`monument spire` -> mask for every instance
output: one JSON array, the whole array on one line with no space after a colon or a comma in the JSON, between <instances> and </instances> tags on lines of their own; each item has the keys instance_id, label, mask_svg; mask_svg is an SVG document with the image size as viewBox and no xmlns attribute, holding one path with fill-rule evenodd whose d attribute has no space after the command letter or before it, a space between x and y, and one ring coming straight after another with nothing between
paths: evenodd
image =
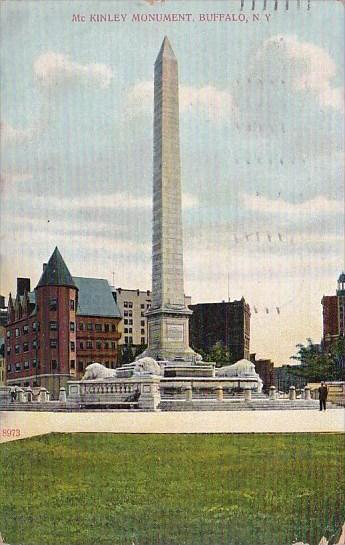
<instances>
[{"instance_id":1,"label":"monument spire","mask_svg":"<svg viewBox=\"0 0 345 545\"><path fill-rule=\"evenodd\" d=\"M192 312L185 306L184 297L181 185L180 158L178 75L178 63L168 38L165 37L156 60L154 70L154 139L153 162L153 227L152 250L152 306L147 314L149 344L145 354L157 359L173 360L177 359L192 360L195 353L189 348L189 334L188 319Z\"/></svg>"}]
</instances>

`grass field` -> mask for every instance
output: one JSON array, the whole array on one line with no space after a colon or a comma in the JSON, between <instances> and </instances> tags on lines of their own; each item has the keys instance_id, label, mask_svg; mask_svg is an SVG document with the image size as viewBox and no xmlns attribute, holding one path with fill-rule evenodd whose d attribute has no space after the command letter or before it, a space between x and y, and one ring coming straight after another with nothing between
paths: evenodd
<instances>
[{"instance_id":1,"label":"grass field","mask_svg":"<svg viewBox=\"0 0 345 545\"><path fill-rule=\"evenodd\" d=\"M344 435L163 435L59 434L8 443L1 446L0 495L0 531L10 544L60 545L189 544L290 545L295 539L306 541L312 545L317 544L323 534L330 538L345 520L345 480Z\"/></svg>"}]
</instances>

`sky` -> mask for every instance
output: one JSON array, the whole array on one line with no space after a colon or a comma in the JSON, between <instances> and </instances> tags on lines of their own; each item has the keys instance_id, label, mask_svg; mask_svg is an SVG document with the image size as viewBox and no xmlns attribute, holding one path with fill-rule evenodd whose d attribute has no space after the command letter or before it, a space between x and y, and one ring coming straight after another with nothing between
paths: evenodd
<instances>
[{"instance_id":1,"label":"sky","mask_svg":"<svg viewBox=\"0 0 345 545\"><path fill-rule=\"evenodd\" d=\"M337 278L344 268L343 99L343 38L344 6L336 0L325 2L312 0L309 11L304 0L300 9L290 0L289 10L273 10L274 0L268 0L265 13L259 0L254 13L249 0L245 0L245 21L201 22L200 14L233 14L238 19L240 1L181 1L149 2L145 0L95 2L61 1L2 1L1 20L2 41L1 54L1 294L16 293L16 276L31 277L33 288L39 279L43 265L57 245L73 275L105 278L118 287L147 290L151 287L152 164L153 128L153 66L164 36L168 36L179 63L181 164L182 170L185 292L196 303L245 298L251 308L251 352L271 359L278 365L289 363L298 343L304 343L308 337L319 343L322 333L322 295L335 293ZM132 15L191 13L189 22L133 22ZM111 19L122 16L126 21L92 22L89 15L108 14ZM73 22L73 15L85 16L85 22ZM253 13L259 14L260 21L252 21Z\"/></svg>"}]
</instances>

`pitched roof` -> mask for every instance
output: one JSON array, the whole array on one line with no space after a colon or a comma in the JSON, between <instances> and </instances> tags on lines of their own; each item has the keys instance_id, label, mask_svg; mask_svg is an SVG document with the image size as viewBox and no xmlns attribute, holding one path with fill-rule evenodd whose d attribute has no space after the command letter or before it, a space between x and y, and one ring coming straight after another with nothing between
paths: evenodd
<instances>
[{"instance_id":1,"label":"pitched roof","mask_svg":"<svg viewBox=\"0 0 345 545\"><path fill-rule=\"evenodd\" d=\"M76 287L72 277L57 247L56 247L47 264L38 283L37 288L44 286L59 286Z\"/></svg>"},{"instance_id":2,"label":"pitched roof","mask_svg":"<svg viewBox=\"0 0 345 545\"><path fill-rule=\"evenodd\" d=\"M79 277L73 277L74 282L79 291L78 294L78 303L77 314L80 315L106 317L116 317L121 318L121 314L118 306L114 299L110 286L107 280L102 279Z\"/></svg>"}]
</instances>

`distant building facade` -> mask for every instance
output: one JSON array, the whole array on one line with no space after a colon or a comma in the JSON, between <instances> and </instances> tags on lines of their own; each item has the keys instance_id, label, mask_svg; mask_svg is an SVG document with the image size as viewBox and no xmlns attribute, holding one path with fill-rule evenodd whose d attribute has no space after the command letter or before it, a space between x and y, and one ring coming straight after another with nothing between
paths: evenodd
<instances>
[{"instance_id":1,"label":"distant building facade","mask_svg":"<svg viewBox=\"0 0 345 545\"><path fill-rule=\"evenodd\" d=\"M250 308L243 297L240 301L212 303L204 303L189 305L194 314L189 318L190 338L191 344L195 350L201 350L208 352L217 342L221 342L229 351L233 360L237 361L244 358L249 360L250 356Z\"/></svg>"},{"instance_id":2,"label":"distant building facade","mask_svg":"<svg viewBox=\"0 0 345 545\"><path fill-rule=\"evenodd\" d=\"M7 307L5 303L5 297L1 295L0 296L0 327L4 327L6 325L7 321Z\"/></svg>"},{"instance_id":3,"label":"distant building facade","mask_svg":"<svg viewBox=\"0 0 345 545\"><path fill-rule=\"evenodd\" d=\"M344 272L339 276L336 295L324 296L321 301L323 308L323 337L322 342L323 348L327 348L331 343L340 338L345 336L345 274Z\"/></svg>"},{"instance_id":4,"label":"distant building facade","mask_svg":"<svg viewBox=\"0 0 345 545\"><path fill-rule=\"evenodd\" d=\"M256 353L250 355L250 360L255 366L255 370L259 375L263 383L263 388L266 392L272 384L274 386L274 363L269 359L256 359Z\"/></svg>"},{"instance_id":5,"label":"distant building facade","mask_svg":"<svg viewBox=\"0 0 345 545\"><path fill-rule=\"evenodd\" d=\"M8 386L14 384L22 386L44 386L56 399L60 387L65 385L68 380L81 378L87 365L92 362L96 361L110 367L116 367L120 334L117 329L121 318L120 311L113 298L110 286L106 280L80 277L72 277L57 247L48 263L44 265L43 272L35 291L30 291L30 279L17 279L17 294L14 301L10 293L8 305L8 321L6 326L5 355Z\"/></svg>"},{"instance_id":6,"label":"distant building facade","mask_svg":"<svg viewBox=\"0 0 345 545\"><path fill-rule=\"evenodd\" d=\"M113 288L113 295L123 318L119 325L118 329L121 336L119 343L121 345L131 345L135 347L147 345L148 339L147 320L145 314L151 306L151 290L142 291L138 289L124 289L120 287L118 288ZM185 303L188 307L191 303L191 298L185 295Z\"/></svg>"},{"instance_id":7,"label":"distant building facade","mask_svg":"<svg viewBox=\"0 0 345 545\"><path fill-rule=\"evenodd\" d=\"M1 325L0 326L0 386L5 384L6 382L6 374L5 355L5 327Z\"/></svg>"}]
</instances>

